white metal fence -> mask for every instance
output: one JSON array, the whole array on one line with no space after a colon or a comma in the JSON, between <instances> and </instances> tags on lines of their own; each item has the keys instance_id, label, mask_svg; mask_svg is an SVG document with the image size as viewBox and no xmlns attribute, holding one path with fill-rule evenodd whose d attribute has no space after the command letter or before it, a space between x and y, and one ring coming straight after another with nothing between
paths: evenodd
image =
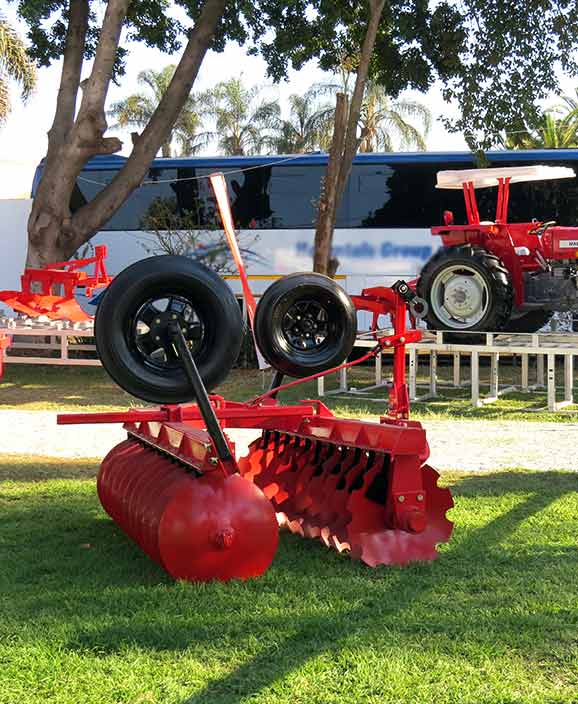
<instances>
[{"instance_id":1,"label":"white metal fence","mask_svg":"<svg viewBox=\"0 0 578 704\"><path fill-rule=\"evenodd\" d=\"M443 385L455 388L471 387L471 404L477 407L494 401L506 394L517 391L527 393L547 390L547 410L555 411L574 404L573 391L574 381L574 357L578 355L578 333L487 333L484 344L471 344L447 342L443 331L435 333L426 331L421 342L407 346L409 395L411 401L422 401L441 397L438 364L441 356L449 360L452 367L452 377L450 382ZM361 388L352 389L349 385L348 370L339 371L339 385L336 390L325 391L325 378L318 379L318 392L320 396L350 394L386 403L386 396L379 396L379 392L389 389L389 383L383 379L382 358L380 353L375 359L375 383ZM499 363L506 358L519 360L519 378L516 383L500 384L501 369ZM480 381L480 361L481 357L490 357L490 376L488 393L484 395ZM419 368L427 365L429 379L424 392L419 392L418 376ZM557 383L557 363L559 359L563 360L563 370L561 383ZM469 378L463 379L463 358L469 358ZM372 348L376 343L369 339L359 339L357 345Z\"/></svg>"}]
</instances>

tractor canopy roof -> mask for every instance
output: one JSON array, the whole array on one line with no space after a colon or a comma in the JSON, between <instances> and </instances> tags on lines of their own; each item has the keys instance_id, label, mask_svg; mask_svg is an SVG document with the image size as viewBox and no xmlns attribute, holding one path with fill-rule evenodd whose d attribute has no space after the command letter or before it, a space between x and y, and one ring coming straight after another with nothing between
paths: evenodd
<instances>
[{"instance_id":1,"label":"tractor canopy roof","mask_svg":"<svg viewBox=\"0 0 578 704\"><path fill-rule=\"evenodd\" d=\"M437 179L436 188L443 189L462 189L465 184L472 184L474 188L480 188L495 187L499 185L499 179L506 180L510 183L514 183L571 178L576 178L573 168L541 165L527 165L527 166L458 170L445 170L437 172Z\"/></svg>"}]
</instances>

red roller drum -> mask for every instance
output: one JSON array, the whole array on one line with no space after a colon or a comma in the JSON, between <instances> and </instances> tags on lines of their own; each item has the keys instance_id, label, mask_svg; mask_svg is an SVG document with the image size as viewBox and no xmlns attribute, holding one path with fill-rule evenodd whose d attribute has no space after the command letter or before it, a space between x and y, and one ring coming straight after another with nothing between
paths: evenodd
<instances>
[{"instance_id":1,"label":"red roller drum","mask_svg":"<svg viewBox=\"0 0 578 704\"><path fill-rule=\"evenodd\" d=\"M236 474L227 475L217 469L199 476L195 469L132 436L110 451L102 463L97 480L97 490L103 508L127 535L174 578L195 581L243 579L260 575L269 567L276 550L278 539L278 528L273 507L258 487Z\"/></svg>"}]
</instances>

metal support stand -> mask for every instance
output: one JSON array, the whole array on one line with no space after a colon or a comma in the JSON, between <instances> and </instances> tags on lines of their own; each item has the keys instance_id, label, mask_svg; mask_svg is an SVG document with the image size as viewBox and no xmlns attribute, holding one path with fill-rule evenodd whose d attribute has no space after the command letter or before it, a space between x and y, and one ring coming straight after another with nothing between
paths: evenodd
<instances>
[{"instance_id":1,"label":"metal support stand","mask_svg":"<svg viewBox=\"0 0 578 704\"><path fill-rule=\"evenodd\" d=\"M169 331L194 393L196 398L196 402L208 432L212 439L218 456L223 461L234 461L233 457L226 439L218 420L204 384L202 380L195 362L179 324L170 323Z\"/></svg>"},{"instance_id":2,"label":"metal support stand","mask_svg":"<svg viewBox=\"0 0 578 704\"><path fill-rule=\"evenodd\" d=\"M273 390L280 386L283 382L284 377L284 373L278 370L275 370L270 384L269 391ZM271 398L277 398L277 392L271 394Z\"/></svg>"}]
</instances>

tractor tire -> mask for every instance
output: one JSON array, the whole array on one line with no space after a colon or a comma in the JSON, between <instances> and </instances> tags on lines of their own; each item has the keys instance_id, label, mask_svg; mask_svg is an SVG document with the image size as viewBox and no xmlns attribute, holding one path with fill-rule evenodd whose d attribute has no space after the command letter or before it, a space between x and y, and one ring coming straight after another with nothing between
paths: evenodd
<instances>
[{"instance_id":1,"label":"tractor tire","mask_svg":"<svg viewBox=\"0 0 578 704\"><path fill-rule=\"evenodd\" d=\"M425 319L429 329L451 331L444 337L450 342L478 344L484 341L484 336L470 334L474 332L498 332L503 330L510 321L514 294L509 272L498 257L483 249L466 245L462 245L439 250L424 266L417 285L417 294L426 300L429 309Z\"/></svg>"},{"instance_id":2,"label":"tractor tire","mask_svg":"<svg viewBox=\"0 0 578 704\"><path fill-rule=\"evenodd\" d=\"M243 337L242 315L237 300L229 287L217 274L201 264L185 257L165 255L141 260L122 271L106 289L97 310L95 322L95 340L98 354L106 371L121 388L140 399L159 404L190 402L195 399L192 389L170 338L169 322L177 322L183 330L203 381L209 391L224 380L238 357Z\"/></svg>"},{"instance_id":3,"label":"tractor tire","mask_svg":"<svg viewBox=\"0 0 578 704\"><path fill-rule=\"evenodd\" d=\"M535 310L524 313L517 317L512 317L504 328L504 332L523 333L533 333L538 331L548 323L552 317L554 313L553 311L539 310Z\"/></svg>"},{"instance_id":4,"label":"tractor tire","mask_svg":"<svg viewBox=\"0 0 578 704\"><path fill-rule=\"evenodd\" d=\"M273 368L291 377L301 378L325 371L340 364L351 353L356 339L357 325L356 309L346 292L330 278L316 273L297 273L286 276L272 284L260 299L256 310L254 327L256 341L260 351Z\"/></svg>"}]
</instances>

